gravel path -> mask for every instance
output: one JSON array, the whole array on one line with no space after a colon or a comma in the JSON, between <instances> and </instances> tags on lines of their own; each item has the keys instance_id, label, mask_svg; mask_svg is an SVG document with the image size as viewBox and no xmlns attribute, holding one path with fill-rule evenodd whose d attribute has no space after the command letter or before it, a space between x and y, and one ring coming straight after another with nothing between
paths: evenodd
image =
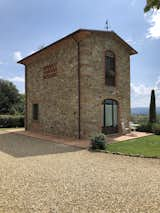
<instances>
[{"instance_id":1,"label":"gravel path","mask_svg":"<svg viewBox=\"0 0 160 213\"><path fill-rule=\"evenodd\" d=\"M134 213L139 212L160 212L160 160L133 158L100 153L93 153L64 145L54 143L23 136L12 134L2 134L0 137L0 213L78 213L82 213L91 212L89 213L132 212Z\"/></svg>"}]
</instances>

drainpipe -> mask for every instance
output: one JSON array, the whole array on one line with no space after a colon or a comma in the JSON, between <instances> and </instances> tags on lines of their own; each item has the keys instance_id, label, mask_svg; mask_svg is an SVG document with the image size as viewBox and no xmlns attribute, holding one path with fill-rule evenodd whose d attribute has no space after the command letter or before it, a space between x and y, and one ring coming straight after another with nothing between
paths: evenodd
<instances>
[{"instance_id":1,"label":"drainpipe","mask_svg":"<svg viewBox=\"0 0 160 213\"><path fill-rule=\"evenodd\" d=\"M77 69L78 75L78 139L81 139L81 107L80 109L81 105L81 101L80 99L81 95L80 84L80 42L73 37L72 37L75 42L76 42L77 46L77 55L78 65Z\"/></svg>"},{"instance_id":2,"label":"drainpipe","mask_svg":"<svg viewBox=\"0 0 160 213\"><path fill-rule=\"evenodd\" d=\"M28 130L28 106L27 108L28 103L28 99L27 95L28 97L27 92L27 65L25 65L25 130Z\"/></svg>"}]
</instances>

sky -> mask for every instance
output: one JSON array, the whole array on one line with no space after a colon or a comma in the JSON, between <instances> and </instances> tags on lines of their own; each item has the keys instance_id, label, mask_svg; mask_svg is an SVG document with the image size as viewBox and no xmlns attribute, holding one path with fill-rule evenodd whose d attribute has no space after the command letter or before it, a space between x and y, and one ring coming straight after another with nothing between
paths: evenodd
<instances>
[{"instance_id":1,"label":"sky","mask_svg":"<svg viewBox=\"0 0 160 213\"><path fill-rule=\"evenodd\" d=\"M38 0L0 0L0 77L1 78L12 81L17 87L21 93L24 93L24 66L16 63L17 61L38 50L41 46L50 44L64 36L80 28L105 30L105 23L107 19L109 22L110 30L113 30L134 48L138 51L137 55L131 56L131 107L148 107L149 105L151 88L156 90L156 100L157 106L160 106L160 11L152 11L146 14L143 11L146 1L147 0L111 0L113 1L105 0L44 0L46 1Z\"/></svg>"}]
</instances>

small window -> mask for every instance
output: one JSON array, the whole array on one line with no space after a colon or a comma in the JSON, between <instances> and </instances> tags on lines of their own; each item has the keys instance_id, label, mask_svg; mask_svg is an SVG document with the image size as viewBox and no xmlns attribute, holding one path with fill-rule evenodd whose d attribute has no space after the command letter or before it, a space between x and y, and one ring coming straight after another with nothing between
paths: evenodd
<instances>
[{"instance_id":1,"label":"small window","mask_svg":"<svg viewBox=\"0 0 160 213\"><path fill-rule=\"evenodd\" d=\"M106 85L111 86L115 86L115 79L116 75L115 70L115 56L113 52L109 51L107 51L105 57L105 79Z\"/></svg>"},{"instance_id":2,"label":"small window","mask_svg":"<svg viewBox=\"0 0 160 213\"><path fill-rule=\"evenodd\" d=\"M33 120L38 120L39 109L39 105L37 104L33 104Z\"/></svg>"}]
</instances>

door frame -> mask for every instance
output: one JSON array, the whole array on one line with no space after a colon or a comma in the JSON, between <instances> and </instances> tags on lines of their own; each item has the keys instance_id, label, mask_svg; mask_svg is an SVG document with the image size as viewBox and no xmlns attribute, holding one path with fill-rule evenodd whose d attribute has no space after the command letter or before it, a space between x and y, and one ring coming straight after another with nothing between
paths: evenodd
<instances>
[{"instance_id":1,"label":"door frame","mask_svg":"<svg viewBox=\"0 0 160 213\"><path fill-rule=\"evenodd\" d=\"M103 102L103 123L102 132L105 134L114 134L119 132L119 105L117 100L109 98L110 99L105 99ZM112 126L106 126L106 115L105 111L106 107L106 101L110 101L112 102ZM114 111L113 107L114 105L113 103L116 103L117 109L117 125L115 127L113 126L114 120Z\"/></svg>"}]
</instances>

